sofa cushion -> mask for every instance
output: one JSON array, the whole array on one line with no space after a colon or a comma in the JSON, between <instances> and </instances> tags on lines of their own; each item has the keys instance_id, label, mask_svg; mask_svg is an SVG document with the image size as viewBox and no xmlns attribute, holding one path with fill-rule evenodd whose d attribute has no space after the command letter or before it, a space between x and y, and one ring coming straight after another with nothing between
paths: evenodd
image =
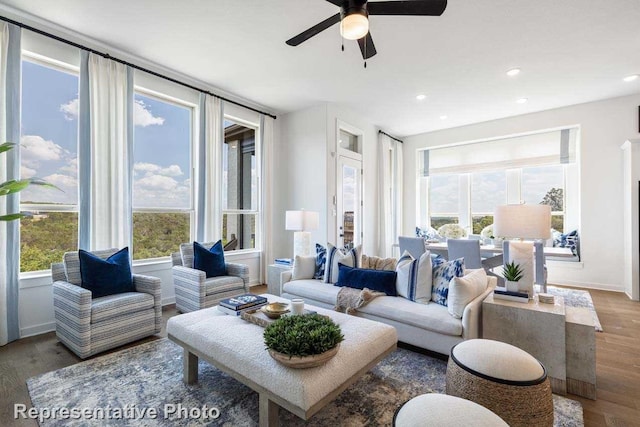
<instances>
[{"instance_id":1,"label":"sofa cushion","mask_svg":"<svg viewBox=\"0 0 640 427\"><path fill-rule=\"evenodd\" d=\"M206 279L204 283L205 287L205 295L210 295L235 290L244 290L244 282L242 278L235 276L219 276Z\"/></svg>"},{"instance_id":2,"label":"sofa cushion","mask_svg":"<svg viewBox=\"0 0 640 427\"><path fill-rule=\"evenodd\" d=\"M459 258L451 261L447 261L442 258L437 258L432 261L432 278L433 280L431 300L441 305L446 306L448 302L449 283L453 277L460 277L464 275L464 258Z\"/></svg>"},{"instance_id":3,"label":"sofa cushion","mask_svg":"<svg viewBox=\"0 0 640 427\"><path fill-rule=\"evenodd\" d=\"M317 280L310 279L308 280L299 280L286 282L283 286L283 293L287 293L293 295L314 300L336 306L338 292L341 288L330 284L317 281Z\"/></svg>"},{"instance_id":4,"label":"sofa cushion","mask_svg":"<svg viewBox=\"0 0 640 427\"><path fill-rule=\"evenodd\" d=\"M78 251L80 266L81 284L82 288L88 289L92 294L92 298L98 298L110 295L135 291L131 270L128 246L124 248L105 259L88 252L81 249Z\"/></svg>"},{"instance_id":5,"label":"sofa cushion","mask_svg":"<svg viewBox=\"0 0 640 427\"><path fill-rule=\"evenodd\" d=\"M457 336L462 336L462 324L461 320L453 318L448 312L447 307L435 303L423 304L415 303L401 297L395 297L383 296L374 299L366 305L358 309L358 311L370 315L392 320L446 335Z\"/></svg>"},{"instance_id":6,"label":"sofa cushion","mask_svg":"<svg viewBox=\"0 0 640 427\"><path fill-rule=\"evenodd\" d=\"M313 279L315 274L316 268L316 256L302 256L296 255L294 261L292 273L292 280Z\"/></svg>"},{"instance_id":7,"label":"sofa cushion","mask_svg":"<svg viewBox=\"0 0 640 427\"><path fill-rule=\"evenodd\" d=\"M368 256L364 254L361 257L360 268L378 270L395 270L397 265L397 260L394 258L382 258L375 256Z\"/></svg>"},{"instance_id":8,"label":"sofa cushion","mask_svg":"<svg viewBox=\"0 0 640 427\"><path fill-rule=\"evenodd\" d=\"M138 292L127 292L96 298L92 300L91 309L91 323L93 324L116 317L148 309L153 309L154 305L154 297L150 294Z\"/></svg>"},{"instance_id":9,"label":"sofa cushion","mask_svg":"<svg viewBox=\"0 0 640 427\"><path fill-rule=\"evenodd\" d=\"M351 267L359 267L359 255L361 246L345 251L328 244L325 269L324 283L335 283L338 281L339 269L338 264L342 264Z\"/></svg>"},{"instance_id":10,"label":"sofa cushion","mask_svg":"<svg viewBox=\"0 0 640 427\"><path fill-rule=\"evenodd\" d=\"M313 279L323 280L325 272L326 262L327 249L323 246L317 243L316 244L316 267Z\"/></svg>"},{"instance_id":11,"label":"sofa cushion","mask_svg":"<svg viewBox=\"0 0 640 427\"><path fill-rule=\"evenodd\" d=\"M339 264L339 272L338 281L334 286L343 287L348 287L358 289L362 289L367 288L371 290L382 292L390 296L396 296L396 273L395 271L354 268Z\"/></svg>"},{"instance_id":12,"label":"sofa cushion","mask_svg":"<svg viewBox=\"0 0 640 427\"><path fill-rule=\"evenodd\" d=\"M451 315L457 319L461 319L465 308L470 302L480 295L486 290L488 282L486 271L481 267L480 269L468 269L463 277L455 277L450 281L448 297L448 310Z\"/></svg>"},{"instance_id":13,"label":"sofa cushion","mask_svg":"<svg viewBox=\"0 0 640 427\"><path fill-rule=\"evenodd\" d=\"M397 274L397 283L396 281L397 294L412 301L423 302L427 302L431 299L432 285L432 272L430 250L423 253L418 260L414 259L408 251L405 251L399 260L396 268Z\"/></svg>"},{"instance_id":14,"label":"sofa cushion","mask_svg":"<svg viewBox=\"0 0 640 427\"><path fill-rule=\"evenodd\" d=\"M193 242L194 253L193 268L205 272L207 278L227 275L227 270L224 257L224 251L222 241L219 240L209 249L197 242Z\"/></svg>"}]
</instances>

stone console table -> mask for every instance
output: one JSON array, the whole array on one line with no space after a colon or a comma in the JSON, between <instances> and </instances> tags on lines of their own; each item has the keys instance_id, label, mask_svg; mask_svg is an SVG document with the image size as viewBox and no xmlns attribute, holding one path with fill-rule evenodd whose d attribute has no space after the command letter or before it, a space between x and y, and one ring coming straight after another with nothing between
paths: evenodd
<instances>
[{"instance_id":1,"label":"stone console table","mask_svg":"<svg viewBox=\"0 0 640 427\"><path fill-rule=\"evenodd\" d=\"M536 358L545 366L554 393L565 395L567 392L592 399L596 398L595 351L595 330L591 314L588 309L581 308L565 307L563 298L555 296L555 304L540 303L536 297L527 303L495 299L491 293L483 302L482 313L483 317L482 334L483 338L506 342L524 350Z\"/></svg>"}]
</instances>

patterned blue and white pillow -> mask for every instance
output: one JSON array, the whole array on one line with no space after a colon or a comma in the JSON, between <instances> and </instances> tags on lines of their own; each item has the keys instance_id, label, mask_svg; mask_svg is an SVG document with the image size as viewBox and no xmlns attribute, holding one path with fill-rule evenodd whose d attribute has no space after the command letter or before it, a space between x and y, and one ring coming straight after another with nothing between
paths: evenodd
<instances>
[{"instance_id":1,"label":"patterned blue and white pillow","mask_svg":"<svg viewBox=\"0 0 640 427\"><path fill-rule=\"evenodd\" d=\"M398 295L415 302L426 303L431 299L432 287L432 281L431 258L429 250L421 255L419 260L414 259L406 250L398 261L396 269L396 290Z\"/></svg>"},{"instance_id":2,"label":"patterned blue and white pillow","mask_svg":"<svg viewBox=\"0 0 640 427\"><path fill-rule=\"evenodd\" d=\"M316 267L313 279L323 280L325 271L326 261L327 249L323 246L317 243L316 244Z\"/></svg>"},{"instance_id":3,"label":"patterned blue and white pillow","mask_svg":"<svg viewBox=\"0 0 640 427\"><path fill-rule=\"evenodd\" d=\"M464 258L459 258L451 261L447 261L442 258L437 258L433 260L432 271L432 279L433 279L431 299L438 304L445 306L448 306L448 299L449 283L453 277L462 277L464 274Z\"/></svg>"},{"instance_id":4,"label":"patterned blue and white pillow","mask_svg":"<svg viewBox=\"0 0 640 427\"><path fill-rule=\"evenodd\" d=\"M555 230L552 230L552 234L554 241L554 247L570 248L574 256L579 256L578 251L578 242L579 238L577 229L565 234L560 233Z\"/></svg>"},{"instance_id":5,"label":"patterned blue and white pillow","mask_svg":"<svg viewBox=\"0 0 640 427\"><path fill-rule=\"evenodd\" d=\"M358 268L360 259L360 245L348 251L340 250L329 243L327 247L324 280L325 283L334 283L338 282L339 268L338 264L342 264L349 267Z\"/></svg>"}]
</instances>

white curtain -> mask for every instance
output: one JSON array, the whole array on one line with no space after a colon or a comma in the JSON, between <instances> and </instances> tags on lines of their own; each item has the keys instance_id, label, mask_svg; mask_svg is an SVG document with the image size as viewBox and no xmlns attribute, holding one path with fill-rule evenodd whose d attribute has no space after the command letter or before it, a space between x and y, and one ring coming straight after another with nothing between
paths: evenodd
<instances>
[{"instance_id":1,"label":"white curtain","mask_svg":"<svg viewBox=\"0 0 640 427\"><path fill-rule=\"evenodd\" d=\"M260 121L260 130L259 145L261 152L261 170L262 184L261 188L262 200L262 205L260 209L262 217L261 225L262 235L262 241L260 283L266 283L267 273L267 267L273 258L273 249L272 245L273 237L273 219L272 215L273 209L273 156L274 134L274 120L270 117L262 115Z\"/></svg>"},{"instance_id":2,"label":"white curtain","mask_svg":"<svg viewBox=\"0 0 640 427\"><path fill-rule=\"evenodd\" d=\"M203 176L204 182L203 188L207 190L204 196L203 240L207 242L212 241L216 241L221 238L222 230L221 206L222 160L222 146L224 135L223 103L220 99L207 95L205 101L205 129L206 141L203 159L199 164L205 168Z\"/></svg>"},{"instance_id":3,"label":"white curtain","mask_svg":"<svg viewBox=\"0 0 640 427\"><path fill-rule=\"evenodd\" d=\"M381 257L389 257L393 256L392 246L397 242L402 229L402 143L397 141L382 133L379 133L378 156L378 194L381 199L378 205L378 243L377 254Z\"/></svg>"},{"instance_id":4,"label":"white curtain","mask_svg":"<svg viewBox=\"0 0 640 427\"><path fill-rule=\"evenodd\" d=\"M92 250L131 246L132 224L131 180L132 176L132 109L133 99L132 72L127 66L92 53L89 58L89 76L91 131L91 189L90 246Z\"/></svg>"},{"instance_id":5,"label":"white curtain","mask_svg":"<svg viewBox=\"0 0 640 427\"><path fill-rule=\"evenodd\" d=\"M21 28L1 21L0 26L0 143L8 142L19 143L20 137L20 101L21 57ZM19 221L4 222L0 221L0 346L19 338L20 333L18 308L19 300ZM0 182L19 178L20 156L18 146L0 155ZM18 193L0 197L0 214L14 213L19 211L19 198Z\"/></svg>"}]
</instances>

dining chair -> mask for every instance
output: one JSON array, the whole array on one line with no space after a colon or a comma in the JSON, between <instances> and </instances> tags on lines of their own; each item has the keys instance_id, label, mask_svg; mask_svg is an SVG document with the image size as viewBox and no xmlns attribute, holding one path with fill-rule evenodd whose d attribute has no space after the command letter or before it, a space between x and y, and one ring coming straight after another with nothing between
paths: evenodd
<instances>
[{"instance_id":1,"label":"dining chair","mask_svg":"<svg viewBox=\"0 0 640 427\"><path fill-rule=\"evenodd\" d=\"M469 268L474 269L483 268L480 250L480 241L473 239L447 239L448 256L449 260L464 258L464 262L465 268Z\"/></svg>"},{"instance_id":2,"label":"dining chair","mask_svg":"<svg viewBox=\"0 0 640 427\"><path fill-rule=\"evenodd\" d=\"M425 239L421 237L412 237L398 236L399 241L400 257L405 251L405 250L409 252L414 259L420 259L421 255L426 252L425 245Z\"/></svg>"}]
</instances>

